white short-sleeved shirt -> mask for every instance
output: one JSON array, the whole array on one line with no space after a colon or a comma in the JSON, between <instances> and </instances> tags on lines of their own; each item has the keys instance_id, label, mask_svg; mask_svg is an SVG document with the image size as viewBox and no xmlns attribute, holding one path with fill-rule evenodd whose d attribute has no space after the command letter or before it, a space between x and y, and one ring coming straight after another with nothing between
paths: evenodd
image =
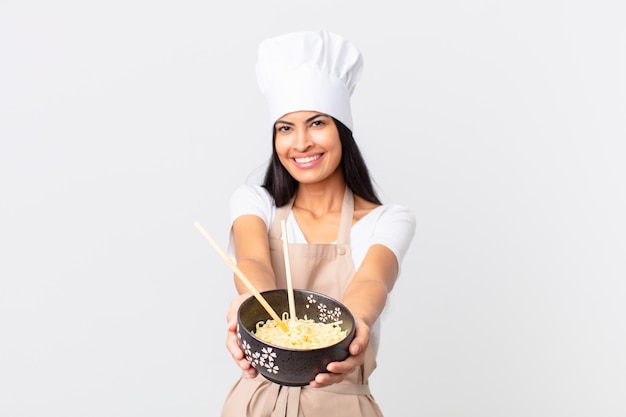
<instances>
[{"instance_id":1,"label":"white short-sleeved shirt","mask_svg":"<svg viewBox=\"0 0 626 417\"><path fill-rule=\"evenodd\" d=\"M369 248L375 244L384 245L394 253L400 266L414 235L416 224L414 215L405 207L395 204L390 204L377 207L352 226L351 232L350 243L355 270L359 268ZM273 199L266 189L257 185L242 185L235 190L230 201L230 218L231 224L240 216L250 214L260 217L267 225L268 233L276 212L276 207ZM308 243L291 212L287 220L288 239L292 243L304 244ZM229 255L234 258L234 248L231 231L228 247Z\"/></svg>"}]
</instances>

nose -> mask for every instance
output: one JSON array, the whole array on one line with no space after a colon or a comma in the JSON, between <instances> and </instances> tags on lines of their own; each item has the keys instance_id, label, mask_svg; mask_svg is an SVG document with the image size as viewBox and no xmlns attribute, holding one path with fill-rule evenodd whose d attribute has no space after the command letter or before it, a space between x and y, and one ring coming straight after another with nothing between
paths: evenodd
<instances>
[{"instance_id":1,"label":"nose","mask_svg":"<svg viewBox=\"0 0 626 417\"><path fill-rule=\"evenodd\" d=\"M293 145L293 149L299 152L304 152L314 145L313 144L311 137L307 129L303 128L298 128L295 132Z\"/></svg>"}]
</instances>

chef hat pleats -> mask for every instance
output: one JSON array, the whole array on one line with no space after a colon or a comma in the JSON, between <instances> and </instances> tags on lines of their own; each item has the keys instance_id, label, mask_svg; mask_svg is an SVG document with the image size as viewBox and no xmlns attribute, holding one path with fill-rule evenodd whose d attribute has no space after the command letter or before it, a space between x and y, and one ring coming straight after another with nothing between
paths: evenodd
<instances>
[{"instance_id":1,"label":"chef hat pleats","mask_svg":"<svg viewBox=\"0 0 626 417\"><path fill-rule=\"evenodd\" d=\"M279 118L288 113L296 111L318 111L334 117L352 130L353 126L350 102L350 98L362 74L363 64L361 53L351 42L336 34L323 30L290 33L265 40L259 46L256 70L259 87L266 99L272 126Z\"/></svg>"}]
</instances>

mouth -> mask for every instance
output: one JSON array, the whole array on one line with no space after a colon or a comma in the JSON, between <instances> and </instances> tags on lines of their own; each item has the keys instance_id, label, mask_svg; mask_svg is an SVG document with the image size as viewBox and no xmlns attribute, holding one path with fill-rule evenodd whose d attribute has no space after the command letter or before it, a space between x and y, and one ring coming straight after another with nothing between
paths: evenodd
<instances>
[{"instance_id":1,"label":"mouth","mask_svg":"<svg viewBox=\"0 0 626 417\"><path fill-rule=\"evenodd\" d=\"M298 157L294 158L294 160L296 163L303 164L310 163L320 158L321 158L322 154L315 154L317 155L313 155L304 157Z\"/></svg>"}]
</instances>

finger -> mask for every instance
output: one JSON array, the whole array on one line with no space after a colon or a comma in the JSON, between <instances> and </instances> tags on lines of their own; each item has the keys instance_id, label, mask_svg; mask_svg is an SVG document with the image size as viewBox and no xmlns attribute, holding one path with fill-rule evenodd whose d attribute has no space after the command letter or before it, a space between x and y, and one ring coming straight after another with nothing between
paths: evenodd
<instances>
[{"instance_id":1,"label":"finger","mask_svg":"<svg viewBox=\"0 0 626 417\"><path fill-rule=\"evenodd\" d=\"M362 349L362 345L358 340L354 340L350 345L349 347L349 351L352 356L355 356L361 353Z\"/></svg>"},{"instance_id":2,"label":"finger","mask_svg":"<svg viewBox=\"0 0 626 417\"><path fill-rule=\"evenodd\" d=\"M238 319L234 318L227 322L227 330L230 332L236 332L237 330L237 320Z\"/></svg>"},{"instance_id":3,"label":"finger","mask_svg":"<svg viewBox=\"0 0 626 417\"><path fill-rule=\"evenodd\" d=\"M227 349L235 360L241 360L244 356L243 352L240 347L238 343L238 339L235 332L230 331L227 333L226 344Z\"/></svg>"},{"instance_id":4,"label":"finger","mask_svg":"<svg viewBox=\"0 0 626 417\"><path fill-rule=\"evenodd\" d=\"M344 380L345 374L321 373L316 375L315 379L310 383L311 387L315 388L329 386L340 382Z\"/></svg>"},{"instance_id":5,"label":"finger","mask_svg":"<svg viewBox=\"0 0 626 417\"><path fill-rule=\"evenodd\" d=\"M333 374L348 374L352 372L357 367L363 362L357 359L359 358L351 357L346 360L347 361L329 363L327 366L327 371Z\"/></svg>"},{"instance_id":6,"label":"finger","mask_svg":"<svg viewBox=\"0 0 626 417\"><path fill-rule=\"evenodd\" d=\"M258 374L258 372L254 367L250 366L251 367L247 370L248 374L251 378L255 378Z\"/></svg>"}]
</instances>

